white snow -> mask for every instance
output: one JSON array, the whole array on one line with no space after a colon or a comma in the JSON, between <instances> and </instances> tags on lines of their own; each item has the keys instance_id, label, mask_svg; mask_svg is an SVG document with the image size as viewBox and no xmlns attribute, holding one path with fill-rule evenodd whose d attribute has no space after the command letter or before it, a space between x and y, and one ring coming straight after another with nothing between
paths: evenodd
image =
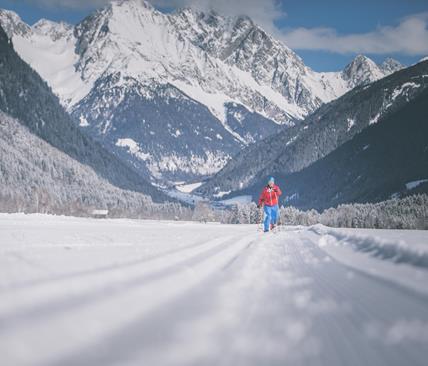
<instances>
[{"instance_id":1,"label":"white snow","mask_svg":"<svg viewBox=\"0 0 428 366\"><path fill-rule=\"evenodd\" d=\"M214 197L219 198L220 198L231 193L230 189L229 191L223 191L217 192L215 195L214 193Z\"/></svg>"},{"instance_id":2,"label":"white snow","mask_svg":"<svg viewBox=\"0 0 428 366\"><path fill-rule=\"evenodd\" d=\"M350 118L347 119L348 125L347 130L349 131L355 124L355 119L351 118Z\"/></svg>"},{"instance_id":3,"label":"white snow","mask_svg":"<svg viewBox=\"0 0 428 366\"><path fill-rule=\"evenodd\" d=\"M237 196L229 199L218 201L221 203L225 205L245 204L247 204L251 202L252 200L252 196L250 195L240 195L242 196Z\"/></svg>"},{"instance_id":4,"label":"white snow","mask_svg":"<svg viewBox=\"0 0 428 366\"><path fill-rule=\"evenodd\" d=\"M245 116L240 112L235 111L234 113L233 111L233 116L238 122L242 122L245 118ZM234 105L236 108L236 103Z\"/></svg>"},{"instance_id":5,"label":"white snow","mask_svg":"<svg viewBox=\"0 0 428 366\"><path fill-rule=\"evenodd\" d=\"M150 159L151 155L147 153L144 153L140 148L138 143L132 139L130 138L125 138L121 139L117 139L116 146L128 148L129 152L138 158L144 161Z\"/></svg>"},{"instance_id":6,"label":"white snow","mask_svg":"<svg viewBox=\"0 0 428 366\"><path fill-rule=\"evenodd\" d=\"M283 227L275 234L257 232L257 225L229 225L119 219L92 219L16 214L0 214L0 349L3 364L17 366L40 365L136 365L176 366L187 365L307 365L334 366L367 364L381 366L425 365L428 347L427 264L428 231L332 229L323 227Z\"/></svg>"},{"instance_id":7,"label":"white snow","mask_svg":"<svg viewBox=\"0 0 428 366\"><path fill-rule=\"evenodd\" d=\"M395 89L394 90L391 97L391 101L394 101L397 97L406 92L410 88L419 88L421 85L414 82L405 82L405 83Z\"/></svg>"},{"instance_id":8,"label":"white snow","mask_svg":"<svg viewBox=\"0 0 428 366\"><path fill-rule=\"evenodd\" d=\"M218 92L209 92L204 90L198 85L189 85L189 84L179 80L171 82L173 85L200 103L207 106L213 115L223 123L226 123L226 118L225 103L233 101L232 99L225 94Z\"/></svg>"},{"instance_id":9,"label":"white snow","mask_svg":"<svg viewBox=\"0 0 428 366\"><path fill-rule=\"evenodd\" d=\"M43 20L31 28L20 20L20 24L29 29L24 35L19 32L12 37L15 47L20 56L34 68L49 84L65 106L70 110L90 92L96 81L109 75L120 75L115 86L126 87L126 77L130 77L138 87L139 92L149 98L155 86L172 84L190 98L204 104L226 127L225 103L235 102L280 124L288 124L293 118L302 119L323 102L327 102L342 95L352 87L343 77L342 72L318 73L305 66L300 58L282 43L269 36L272 46L272 53L265 61L269 64L257 64L259 45L256 39L252 42L253 50L248 50L255 64L244 65L221 57L214 52L206 52L193 41L192 32L207 31L199 28L196 12L187 11L190 23L183 25L180 13L174 14L162 13L141 1L114 1L104 9L94 14L90 30L84 35L89 42L87 47L79 47L72 26ZM307 104L301 106L292 95L299 95L301 86L306 87L309 93ZM278 73L286 73L289 92L283 92L283 81L274 80ZM378 73L370 69L369 81L385 76L377 67ZM234 25L237 19L226 17L219 21ZM225 47L221 42L233 42L226 33L218 46ZM285 59L286 66L281 64L276 70L274 64ZM261 75L252 75L255 67L260 68ZM108 29L108 33L102 30L103 23ZM375 65L372 61L366 58L367 62Z\"/></svg>"},{"instance_id":10,"label":"white snow","mask_svg":"<svg viewBox=\"0 0 428 366\"><path fill-rule=\"evenodd\" d=\"M375 116L370 119L369 124L370 125L372 125L378 122L380 117L381 117L382 110L381 112L380 110L380 112L375 115Z\"/></svg>"},{"instance_id":11,"label":"white snow","mask_svg":"<svg viewBox=\"0 0 428 366\"><path fill-rule=\"evenodd\" d=\"M76 40L75 40L71 29L69 34L54 40L50 35L35 31L31 33L31 37L17 35L13 37L14 48L20 56L38 72L60 98L62 103L68 107L73 105L85 97L89 92L93 86L93 82L84 82L76 71L75 66L79 59L78 55L74 53Z\"/></svg>"},{"instance_id":12,"label":"white snow","mask_svg":"<svg viewBox=\"0 0 428 366\"><path fill-rule=\"evenodd\" d=\"M416 188L418 186L423 183L428 182L428 179L421 179L423 180L418 180L406 183L406 189L409 190Z\"/></svg>"},{"instance_id":13,"label":"white snow","mask_svg":"<svg viewBox=\"0 0 428 366\"><path fill-rule=\"evenodd\" d=\"M318 242L320 246L336 259L356 269L401 285L428 296L428 231L407 230L343 229L335 229L316 224L310 230L320 235Z\"/></svg>"},{"instance_id":14,"label":"white snow","mask_svg":"<svg viewBox=\"0 0 428 366\"><path fill-rule=\"evenodd\" d=\"M187 193L191 193L191 192L199 187L204 183L202 182L196 182L198 183L184 184L178 184L174 187L181 192Z\"/></svg>"},{"instance_id":15,"label":"white snow","mask_svg":"<svg viewBox=\"0 0 428 366\"><path fill-rule=\"evenodd\" d=\"M291 144L295 141L297 140L298 136L299 135L297 135L293 137L289 140L287 142L285 145L285 146L289 146Z\"/></svg>"},{"instance_id":16,"label":"white snow","mask_svg":"<svg viewBox=\"0 0 428 366\"><path fill-rule=\"evenodd\" d=\"M82 115L81 115L79 119L80 121L79 125L82 127L88 127L89 125L89 124L86 118Z\"/></svg>"},{"instance_id":17,"label":"white snow","mask_svg":"<svg viewBox=\"0 0 428 366\"><path fill-rule=\"evenodd\" d=\"M163 156L157 161L149 161L148 166L151 172L155 177L159 175L159 172L172 172L179 171L201 175L205 176L213 174L220 170L227 162L230 158L230 156L219 150L214 153L209 151L202 155L193 154L189 157L185 157L175 154L175 153Z\"/></svg>"},{"instance_id":18,"label":"white snow","mask_svg":"<svg viewBox=\"0 0 428 366\"><path fill-rule=\"evenodd\" d=\"M185 203L192 205L192 206L196 204L197 202L206 200L204 198L198 195L186 192L180 191L180 190L176 188L174 189L164 189L164 193L173 198Z\"/></svg>"}]
</instances>

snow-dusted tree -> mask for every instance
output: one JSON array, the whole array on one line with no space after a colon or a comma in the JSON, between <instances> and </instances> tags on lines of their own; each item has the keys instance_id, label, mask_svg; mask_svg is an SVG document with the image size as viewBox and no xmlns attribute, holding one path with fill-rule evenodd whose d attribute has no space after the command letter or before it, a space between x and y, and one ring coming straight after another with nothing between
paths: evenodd
<instances>
[{"instance_id":1,"label":"snow-dusted tree","mask_svg":"<svg viewBox=\"0 0 428 366\"><path fill-rule=\"evenodd\" d=\"M77 161L32 133L18 121L0 111L0 212L34 212L76 215L87 215L95 208L109 209L111 217L169 218L190 218L190 210L177 203L166 203L162 204L154 203L150 197L134 191L120 189L101 177L91 168Z\"/></svg>"}]
</instances>

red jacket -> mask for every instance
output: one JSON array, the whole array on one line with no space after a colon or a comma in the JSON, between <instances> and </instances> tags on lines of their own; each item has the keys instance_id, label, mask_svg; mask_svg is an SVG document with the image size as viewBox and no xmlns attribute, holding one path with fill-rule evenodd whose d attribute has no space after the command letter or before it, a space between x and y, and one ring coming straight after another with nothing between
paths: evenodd
<instances>
[{"instance_id":1,"label":"red jacket","mask_svg":"<svg viewBox=\"0 0 428 366\"><path fill-rule=\"evenodd\" d=\"M273 185L272 189L268 186L265 186L260 196L259 201L259 205L263 204L269 206L274 206L278 204L279 197L282 193L280 189L277 185Z\"/></svg>"}]
</instances>

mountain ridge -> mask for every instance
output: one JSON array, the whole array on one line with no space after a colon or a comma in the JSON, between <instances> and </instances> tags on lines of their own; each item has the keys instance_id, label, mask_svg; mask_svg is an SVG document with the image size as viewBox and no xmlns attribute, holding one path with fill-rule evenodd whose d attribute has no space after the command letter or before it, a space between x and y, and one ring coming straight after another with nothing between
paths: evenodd
<instances>
[{"instance_id":1,"label":"mountain ridge","mask_svg":"<svg viewBox=\"0 0 428 366\"><path fill-rule=\"evenodd\" d=\"M324 103L337 97L358 84L367 83L385 75L379 66L367 60L354 60L354 68L347 73L316 73L305 65L300 57L285 45L267 33L248 17L229 17L187 9L168 14L161 12L144 0L115 1L96 11L74 27L43 20L32 28L8 13L0 11L0 24L8 18L9 31L21 56L47 81L80 128L130 164L148 179L157 182L203 179L218 171L242 148L276 133L282 128L292 127ZM129 149L119 145L122 139L130 139L134 141L140 154L136 155ZM190 130L206 131L207 135L202 137L195 132L183 133L182 127L186 120ZM162 100L165 89L169 89L173 103L169 105ZM125 121L133 123L132 132L122 127ZM138 108L139 104L149 106L149 114ZM218 149L218 140L225 143L223 149ZM207 173L207 166L215 167ZM10 25L14 20L16 30Z\"/></svg>"},{"instance_id":2,"label":"mountain ridge","mask_svg":"<svg viewBox=\"0 0 428 366\"><path fill-rule=\"evenodd\" d=\"M17 120L25 126L34 134L48 143L77 161L92 168L95 172L111 184L123 189L133 190L152 196L157 200L167 200L166 196L146 181L127 165L105 149L98 143L86 136L75 124L60 104L58 99L47 84L28 64L23 61L15 51L11 40L0 25L0 77L0 110Z\"/></svg>"},{"instance_id":3,"label":"mountain ridge","mask_svg":"<svg viewBox=\"0 0 428 366\"><path fill-rule=\"evenodd\" d=\"M283 188L284 194L281 199L281 203L294 206L300 209L314 209L321 210L347 203L357 203L378 202L393 198L401 198L411 194L428 193L428 129L426 105L428 101L428 87L423 92L394 112L380 119L378 123L370 125L352 138L327 155L300 171L290 174L278 173L275 178ZM260 181L237 194L251 194L255 200L263 181Z\"/></svg>"},{"instance_id":4,"label":"mountain ridge","mask_svg":"<svg viewBox=\"0 0 428 366\"><path fill-rule=\"evenodd\" d=\"M251 145L242 151L219 172L204 184L198 188L197 192L205 195L214 196L222 192L238 191L271 174L296 172L328 154L368 126L375 124L386 115L400 108L425 90L428 86L428 63L426 61L396 72L385 78L364 86L357 87L338 99L322 106L315 112L307 117L303 124L283 131L256 144Z\"/></svg>"}]
</instances>

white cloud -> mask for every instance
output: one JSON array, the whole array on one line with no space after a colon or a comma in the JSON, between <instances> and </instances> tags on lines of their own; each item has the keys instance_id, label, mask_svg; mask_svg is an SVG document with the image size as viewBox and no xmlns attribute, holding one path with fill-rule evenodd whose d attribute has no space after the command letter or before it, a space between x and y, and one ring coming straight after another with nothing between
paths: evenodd
<instances>
[{"instance_id":1,"label":"white cloud","mask_svg":"<svg viewBox=\"0 0 428 366\"><path fill-rule=\"evenodd\" d=\"M390 54L395 53L415 56L416 55L424 55L428 53L428 12L405 17L397 26L381 26L371 32L356 34L341 35L331 28L298 28L282 32L282 39L290 48L298 50L324 50L342 54L353 53Z\"/></svg>"}]
</instances>

